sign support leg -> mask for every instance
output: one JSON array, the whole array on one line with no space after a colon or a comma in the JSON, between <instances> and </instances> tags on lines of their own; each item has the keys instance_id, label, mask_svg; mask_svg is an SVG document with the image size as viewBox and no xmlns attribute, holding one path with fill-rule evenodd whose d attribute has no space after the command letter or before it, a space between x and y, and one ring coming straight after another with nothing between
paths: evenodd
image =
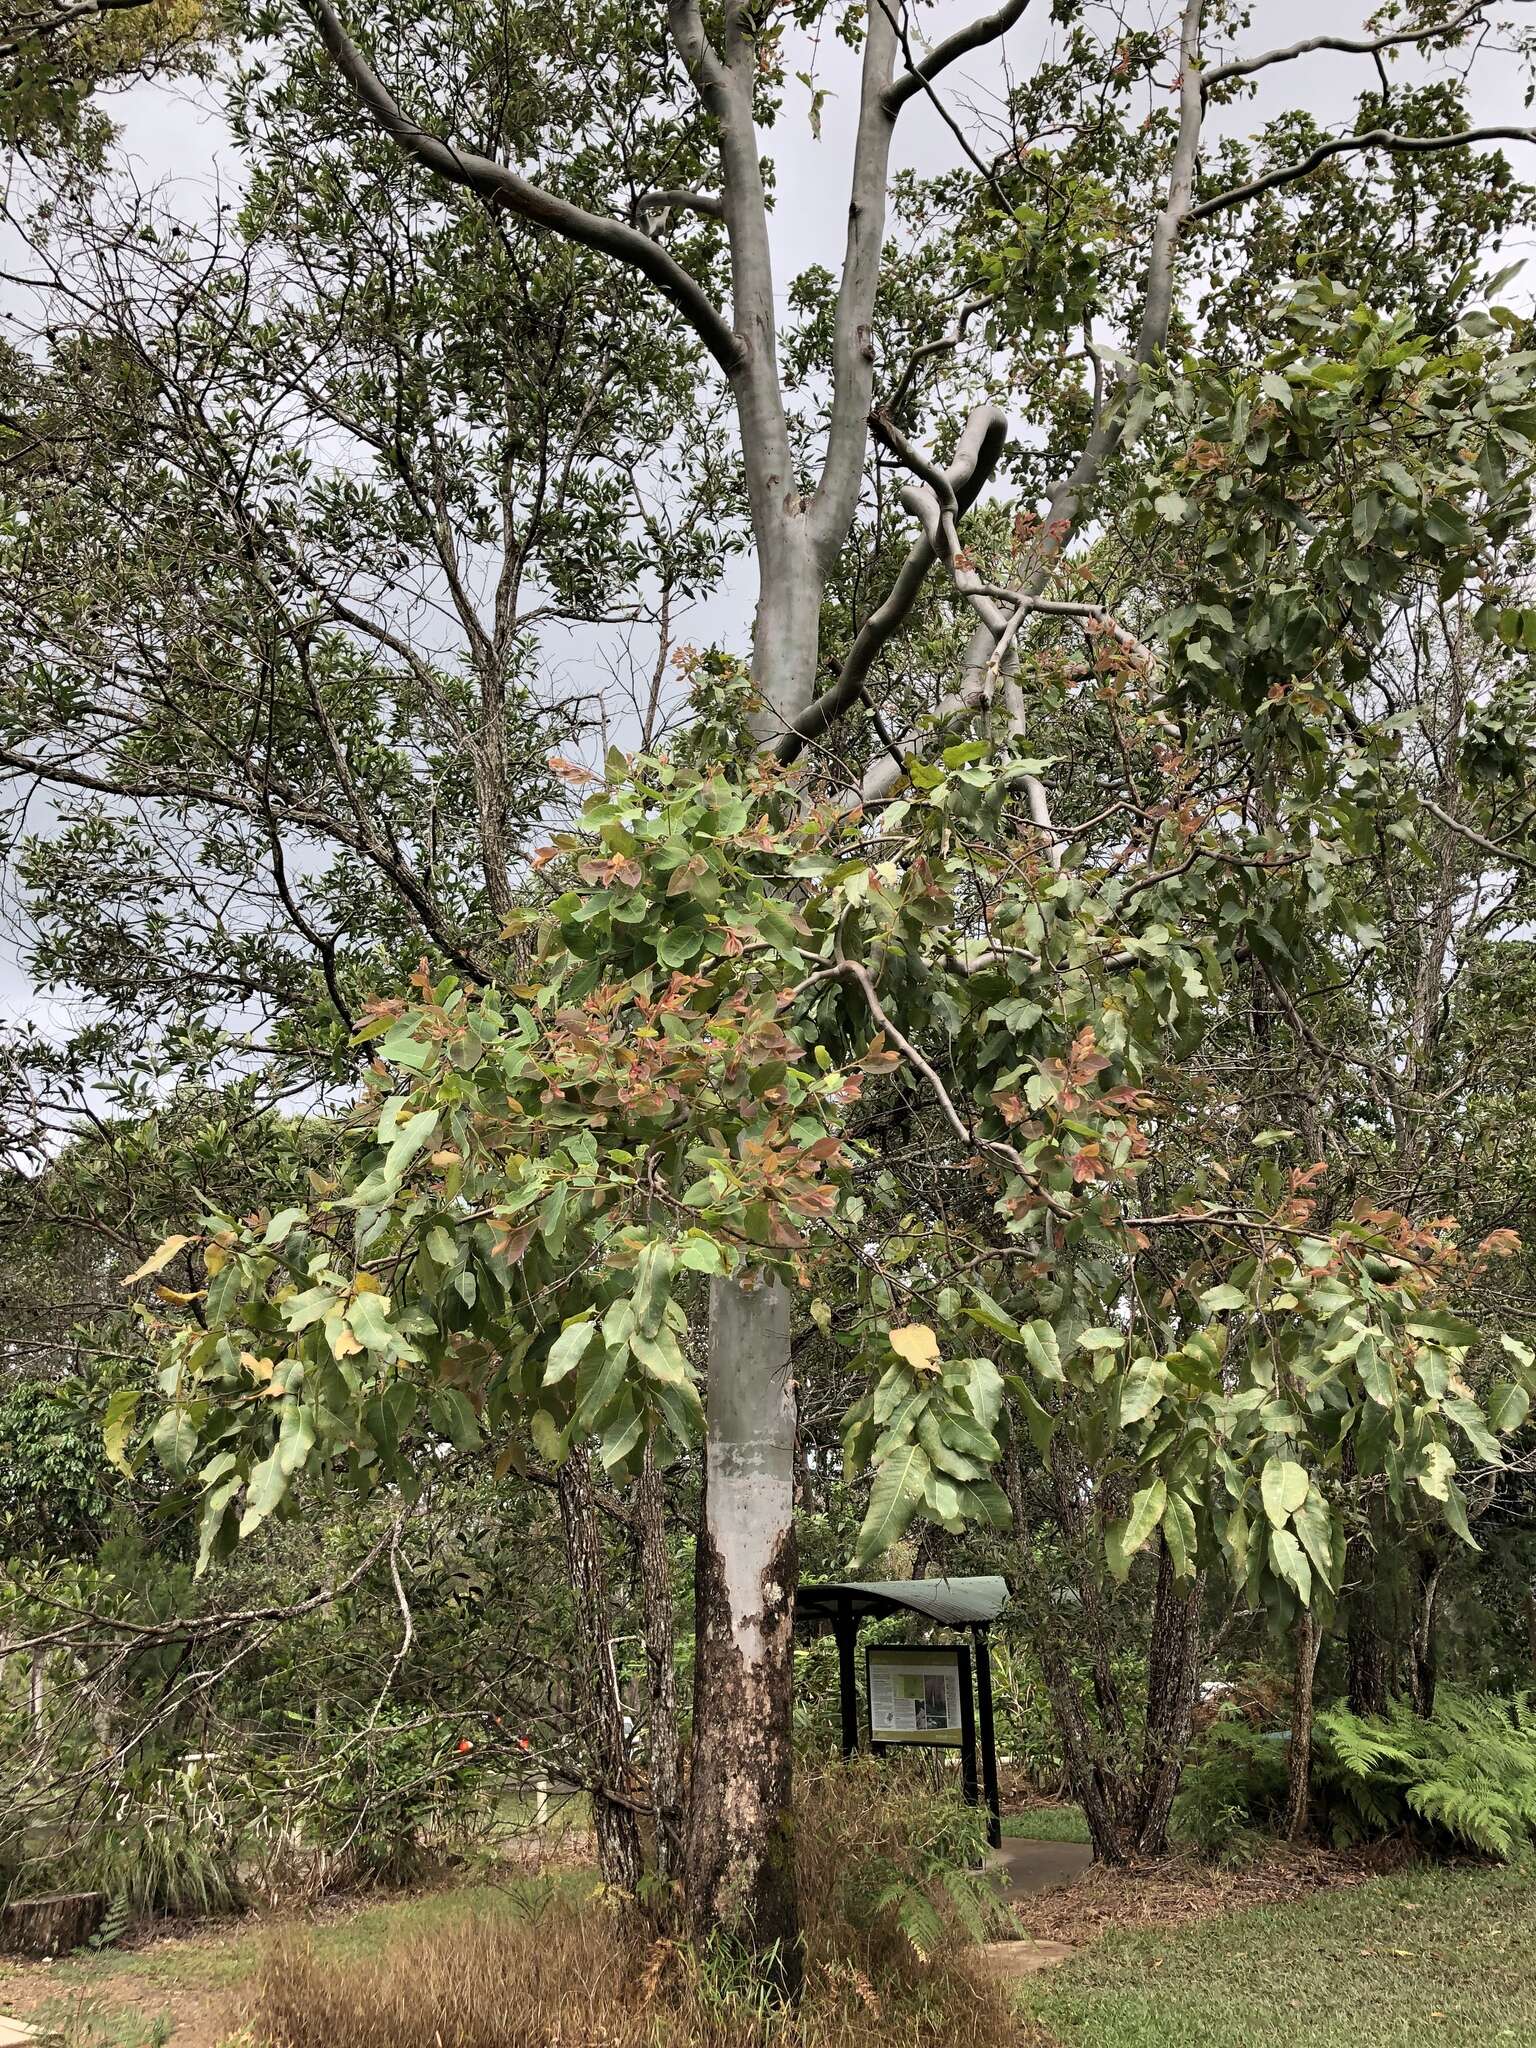
<instances>
[{"instance_id":1,"label":"sign support leg","mask_svg":"<svg viewBox=\"0 0 1536 2048\"><path fill-rule=\"evenodd\" d=\"M974 1631L983 1784L988 1812L988 1842L994 1848L1000 1848L1002 1839L990 1653L985 1627L977 1627Z\"/></svg>"}]
</instances>

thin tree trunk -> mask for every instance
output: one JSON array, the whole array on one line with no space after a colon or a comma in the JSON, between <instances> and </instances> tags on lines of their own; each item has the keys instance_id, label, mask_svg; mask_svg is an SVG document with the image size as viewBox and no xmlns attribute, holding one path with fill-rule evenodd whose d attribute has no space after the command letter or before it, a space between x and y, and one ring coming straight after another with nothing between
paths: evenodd
<instances>
[{"instance_id":1,"label":"thin tree trunk","mask_svg":"<svg viewBox=\"0 0 1536 2048\"><path fill-rule=\"evenodd\" d=\"M634 1892L645 1867L635 1808L623 1798L627 1764L622 1711L612 1653L610 1608L597 1511L592 1492L588 1453L580 1447L573 1449L560 1469L557 1489L583 1656L578 1670L578 1706L587 1727L593 1770L592 1806L600 1869L606 1883Z\"/></svg>"},{"instance_id":2,"label":"thin tree trunk","mask_svg":"<svg viewBox=\"0 0 1536 2048\"><path fill-rule=\"evenodd\" d=\"M1294 1842L1306 1836L1310 1822L1315 1674L1322 1638L1310 1608L1302 1608L1295 1627L1293 1701L1289 1744L1286 1838Z\"/></svg>"},{"instance_id":3,"label":"thin tree trunk","mask_svg":"<svg viewBox=\"0 0 1536 2048\"><path fill-rule=\"evenodd\" d=\"M666 1539L664 1494L648 1443L643 1471L635 1496L647 1670L650 1743L650 1779L655 1821L655 1853L657 1874L668 1880L679 1874L682 1866L682 1779L674 1654L674 1622L670 1553Z\"/></svg>"},{"instance_id":4,"label":"thin tree trunk","mask_svg":"<svg viewBox=\"0 0 1536 2048\"><path fill-rule=\"evenodd\" d=\"M1420 1554L1418 1564L1414 1621L1410 1660L1410 1684L1415 1711L1426 1719L1434 1713L1438 1674L1436 1643L1436 1616L1439 1590L1445 1562L1433 1552L1427 1550Z\"/></svg>"},{"instance_id":5,"label":"thin tree trunk","mask_svg":"<svg viewBox=\"0 0 1536 2048\"><path fill-rule=\"evenodd\" d=\"M690 1921L698 1937L723 1934L759 1952L787 1995L797 1994L802 1974L791 1830L792 1633L797 1560L793 1513L795 1407L789 1376L789 1297L782 1284L752 1274L713 1283L709 1354L705 1496L696 1549L694 1723L687 1849L687 1898Z\"/></svg>"}]
</instances>

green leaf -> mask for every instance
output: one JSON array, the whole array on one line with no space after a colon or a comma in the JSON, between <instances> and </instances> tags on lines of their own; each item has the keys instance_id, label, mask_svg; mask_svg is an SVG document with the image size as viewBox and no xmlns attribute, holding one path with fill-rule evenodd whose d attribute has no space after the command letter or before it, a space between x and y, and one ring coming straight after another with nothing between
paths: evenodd
<instances>
[{"instance_id":1,"label":"green leaf","mask_svg":"<svg viewBox=\"0 0 1536 2048\"><path fill-rule=\"evenodd\" d=\"M1472 1536L1467 1515L1465 1496L1455 1482L1451 1481L1448 1486L1444 1512L1445 1520L1457 1536L1473 1550L1481 1549Z\"/></svg>"},{"instance_id":2,"label":"green leaf","mask_svg":"<svg viewBox=\"0 0 1536 2048\"><path fill-rule=\"evenodd\" d=\"M457 1244L451 1233L441 1225L435 1225L426 1233L425 1247L432 1260L446 1271L456 1268L459 1262L459 1254Z\"/></svg>"},{"instance_id":3,"label":"green leaf","mask_svg":"<svg viewBox=\"0 0 1536 2048\"><path fill-rule=\"evenodd\" d=\"M629 1346L647 1376L660 1384L681 1385L689 1376L687 1363L671 1330L663 1326L655 1337L647 1336L637 1329L630 1337Z\"/></svg>"},{"instance_id":4,"label":"green leaf","mask_svg":"<svg viewBox=\"0 0 1536 2048\"><path fill-rule=\"evenodd\" d=\"M1526 1420L1531 1408L1531 1397L1524 1387L1515 1382L1498 1382L1492 1389L1489 1398L1489 1420L1493 1429L1500 1435L1508 1434L1520 1428Z\"/></svg>"},{"instance_id":5,"label":"green leaf","mask_svg":"<svg viewBox=\"0 0 1536 2048\"><path fill-rule=\"evenodd\" d=\"M172 1474L183 1475L188 1471L198 1446L197 1431L186 1409L179 1406L166 1410L153 1431L151 1442L162 1463Z\"/></svg>"},{"instance_id":6,"label":"green leaf","mask_svg":"<svg viewBox=\"0 0 1536 2048\"><path fill-rule=\"evenodd\" d=\"M1383 1354L1381 1347L1369 1336L1360 1341L1355 1354L1357 1370L1367 1396L1380 1407L1387 1408L1393 1406L1396 1396L1396 1380L1389 1361Z\"/></svg>"},{"instance_id":7,"label":"green leaf","mask_svg":"<svg viewBox=\"0 0 1536 2048\"><path fill-rule=\"evenodd\" d=\"M1243 1310L1249 1306L1249 1298L1242 1290L1229 1283L1222 1283L1207 1290L1199 1296L1200 1305L1209 1313Z\"/></svg>"},{"instance_id":8,"label":"green leaf","mask_svg":"<svg viewBox=\"0 0 1536 2048\"><path fill-rule=\"evenodd\" d=\"M726 1271L726 1260L720 1245L711 1238L691 1234L682 1241L678 1251L679 1263L687 1269L716 1276Z\"/></svg>"},{"instance_id":9,"label":"green leaf","mask_svg":"<svg viewBox=\"0 0 1536 2048\"><path fill-rule=\"evenodd\" d=\"M1009 1375L1006 1382L1008 1390L1023 1412L1027 1431L1037 1453L1042 1461L1048 1456L1056 1425L1054 1416L1042 1406L1027 1383L1019 1375Z\"/></svg>"},{"instance_id":10,"label":"green leaf","mask_svg":"<svg viewBox=\"0 0 1536 2048\"><path fill-rule=\"evenodd\" d=\"M633 1298L634 1310L640 1330L647 1335L655 1335L669 1298L674 1259L671 1244L664 1241L652 1241L645 1246L638 1260Z\"/></svg>"},{"instance_id":11,"label":"green leaf","mask_svg":"<svg viewBox=\"0 0 1536 2048\"><path fill-rule=\"evenodd\" d=\"M586 1355L577 1378L577 1422L581 1428L589 1430L604 1426L610 1408L622 1389L628 1376L631 1331L616 1340L606 1337L602 1348Z\"/></svg>"},{"instance_id":12,"label":"green leaf","mask_svg":"<svg viewBox=\"0 0 1536 2048\"><path fill-rule=\"evenodd\" d=\"M1169 1375L1166 1365L1151 1359L1138 1359L1121 1382L1119 1416L1122 1425L1128 1425L1144 1419L1158 1406L1165 1392Z\"/></svg>"},{"instance_id":13,"label":"green leaf","mask_svg":"<svg viewBox=\"0 0 1536 2048\"><path fill-rule=\"evenodd\" d=\"M1306 1499L1310 1483L1306 1469L1291 1460L1276 1457L1265 1464L1261 1478L1261 1493L1266 1515L1274 1529L1279 1530Z\"/></svg>"},{"instance_id":14,"label":"green leaf","mask_svg":"<svg viewBox=\"0 0 1536 2048\"><path fill-rule=\"evenodd\" d=\"M892 1454L876 1472L866 1516L858 1537L854 1558L855 1565L866 1565L884 1553L906 1530L924 1497L929 1471L929 1459L919 1444L910 1442Z\"/></svg>"},{"instance_id":15,"label":"green leaf","mask_svg":"<svg viewBox=\"0 0 1536 2048\"><path fill-rule=\"evenodd\" d=\"M1114 1349L1124 1345L1127 1332L1106 1326L1096 1326L1083 1331L1077 1340L1078 1348L1089 1351Z\"/></svg>"},{"instance_id":16,"label":"green leaf","mask_svg":"<svg viewBox=\"0 0 1536 2048\"><path fill-rule=\"evenodd\" d=\"M1309 1489L1307 1497L1294 1513L1294 1529L1310 1558L1319 1578L1327 1585L1332 1585L1334 1567L1332 1518L1326 1502L1318 1488L1314 1486Z\"/></svg>"},{"instance_id":17,"label":"green leaf","mask_svg":"<svg viewBox=\"0 0 1536 2048\"><path fill-rule=\"evenodd\" d=\"M965 1312L973 1321L1014 1343L1026 1342L1025 1333L988 1294L978 1289L975 1293L974 1305L967 1305Z\"/></svg>"},{"instance_id":18,"label":"green leaf","mask_svg":"<svg viewBox=\"0 0 1536 2048\"><path fill-rule=\"evenodd\" d=\"M1164 1480L1157 1478L1134 1495L1125 1526L1124 1543L1125 1555L1129 1558L1141 1550L1161 1521L1167 1505L1167 1490Z\"/></svg>"},{"instance_id":19,"label":"green leaf","mask_svg":"<svg viewBox=\"0 0 1536 2048\"><path fill-rule=\"evenodd\" d=\"M199 1541L194 1575L201 1576L214 1554L223 1554L228 1547L227 1517L233 1497L241 1484L238 1474L230 1473L213 1485L205 1496L199 1527Z\"/></svg>"},{"instance_id":20,"label":"green leaf","mask_svg":"<svg viewBox=\"0 0 1536 2048\"><path fill-rule=\"evenodd\" d=\"M538 1455L550 1464L557 1466L563 1462L569 1448L569 1433L561 1428L547 1410L539 1408L533 1411L529 1420L530 1436Z\"/></svg>"},{"instance_id":21,"label":"green leaf","mask_svg":"<svg viewBox=\"0 0 1536 2048\"><path fill-rule=\"evenodd\" d=\"M1460 1427L1479 1455L1489 1463L1496 1465L1503 1462L1503 1454L1496 1440L1490 1433L1484 1417L1476 1402L1464 1396L1447 1396L1443 1404L1443 1412Z\"/></svg>"},{"instance_id":22,"label":"green leaf","mask_svg":"<svg viewBox=\"0 0 1536 2048\"><path fill-rule=\"evenodd\" d=\"M478 1448L481 1441L480 1430L470 1403L461 1389L441 1386L434 1393L429 1404L429 1414L433 1427L458 1450L467 1452Z\"/></svg>"},{"instance_id":23,"label":"green leaf","mask_svg":"<svg viewBox=\"0 0 1536 2048\"><path fill-rule=\"evenodd\" d=\"M413 1350L389 1321L389 1297L371 1291L356 1295L346 1308L346 1320L348 1327L369 1352L389 1357Z\"/></svg>"},{"instance_id":24,"label":"green leaf","mask_svg":"<svg viewBox=\"0 0 1536 2048\"><path fill-rule=\"evenodd\" d=\"M1476 1343L1480 1333L1475 1325L1443 1309L1420 1310L1407 1319L1406 1327L1410 1335L1454 1349L1467 1349Z\"/></svg>"},{"instance_id":25,"label":"green leaf","mask_svg":"<svg viewBox=\"0 0 1536 2048\"><path fill-rule=\"evenodd\" d=\"M1419 1488L1427 1495L1442 1502L1447 1501L1451 1479L1456 1467L1454 1458L1446 1445L1436 1442L1426 1449L1414 1475Z\"/></svg>"},{"instance_id":26,"label":"green leaf","mask_svg":"<svg viewBox=\"0 0 1536 2048\"><path fill-rule=\"evenodd\" d=\"M1197 1548L1196 1524L1191 1506L1179 1493L1169 1493L1161 1524L1176 1577L1182 1580L1192 1576Z\"/></svg>"},{"instance_id":27,"label":"green leaf","mask_svg":"<svg viewBox=\"0 0 1536 2048\"><path fill-rule=\"evenodd\" d=\"M305 1221L307 1212L301 1208L291 1207L279 1212L272 1217L263 1235L261 1242L264 1248L273 1249L281 1246L296 1225Z\"/></svg>"},{"instance_id":28,"label":"green leaf","mask_svg":"<svg viewBox=\"0 0 1536 2048\"><path fill-rule=\"evenodd\" d=\"M388 1149L383 1168L385 1178L392 1181L400 1179L414 1159L426 1145L437 1129L438 1113L434 1110L423 1110L409 1118L400 1126Z\"/></svg>"},{"instance_id":29,"label":"green leaf","mask_svg":"<svg viewBox=\"0 0 1536 2048\"><path fill-rule=\"evenodd\" d=\"M1056 1331L1044 1318L1036 1318L1023 1328L1021 1335L1024 1350L1031 1363L1044 1379L1060 1382L1065 1379Z\"/></svg>"},{"instance_id":30,"label":"green leaf","mask_svg":"<svg viewBox=\"0 0 1536 2048\"><path fill-rule=\"evenodd\" d=\"M1507 1333L1501 1333L1499 1340L1502 1349L1510 1356L1514 1358L1519 1366L1528 1371L1536 1367L1536 1352L1526 1345Z\"/></svg>"},{"instance_id":31,"label":"green leaf","mask_svg":"<svg viewBox=\"0 0 1536 2048\"><path fill-rule=\"evenodd\" d=\"M1307 1557L1295 1536L1289 1530L1272 1527L1269 1538L1269 1553L1272 1566L1295 1590L1304 1605L1310 1603L1312 1584L1311 1570Z\"/></svg>"},{"instance_id":32,"label":"green leaf","mask_svg":"<svg viewBox=\"0 0 1536 2048\"><path fill-rule=\"evenodd\" d=\"M239 1525L239 1535L242 1541L255 1530L280 1504L288 1491L288 1475L283 1469L275 1448L268 1456L253 1468L247 1492L244 1510Z\"/></svg>"},{"instance_id":33,"label":"green leaf","mask_svg":"<svg viewBox=\"0 0 1536 2048\"><path fill-rule=\"evenodd\" d=\"M557 1336L549 1352L542 1383L545 1387L558 1383L579 1365L596 1332L596 1324L589 1316L566 1325Z\"/></svg>"}]
</instances>

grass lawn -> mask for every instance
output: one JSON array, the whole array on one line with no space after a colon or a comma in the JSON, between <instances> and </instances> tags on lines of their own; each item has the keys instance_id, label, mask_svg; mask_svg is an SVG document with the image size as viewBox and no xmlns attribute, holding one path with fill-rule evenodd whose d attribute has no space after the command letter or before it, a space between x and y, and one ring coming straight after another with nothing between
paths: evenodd
<instances>
[{"instance_id":1,"label":"grass lawn","mask_svg":"<svg viewBox=\"0 0 1536 2048\"><path fill-rule=\"evenodd\" d=\"M1086 1844L1091 1841L1086 1820L1079 1806L1068 1805L1043 1805L1003 1816L1001 1825L1003 1836L1040 1841L1081 1843Z\"/></svg>"},{"instance_id":2,"label":"grass lawn","mask_svg":"<svg viewBox=\"0 0 1536 2048\"><path fill-rule=\"evenodd\" d=\"M1416 1871L1315 1895L1291 1905L1259 1908L1167 1932L1152 1930L1110 1934L1029 1986L1024 2003L1064 2048L1365 2048L1480 2048L1536 2043L1536 1866L1507 1869L1458 1868Z\"/></svg>"}]
</instances>

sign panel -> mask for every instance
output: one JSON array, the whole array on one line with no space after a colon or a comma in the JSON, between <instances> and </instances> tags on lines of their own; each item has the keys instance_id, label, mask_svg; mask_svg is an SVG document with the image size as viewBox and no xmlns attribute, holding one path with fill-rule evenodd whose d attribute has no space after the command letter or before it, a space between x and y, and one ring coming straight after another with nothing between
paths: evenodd
<instances>
[{"instance_id":1,"label":"sign panel","mask_svg":"<svg viewBox=\"0 0 1536 2048\"><path fill-rule=\"evenodd\" d=\"M956 1647L896 1646L871 1646L866 1649L866 1672L871 1740L879 1744L911 1743L960 1748L963 1742L962 1709L962 1650Z\"/></svg>"}]
</instances>

